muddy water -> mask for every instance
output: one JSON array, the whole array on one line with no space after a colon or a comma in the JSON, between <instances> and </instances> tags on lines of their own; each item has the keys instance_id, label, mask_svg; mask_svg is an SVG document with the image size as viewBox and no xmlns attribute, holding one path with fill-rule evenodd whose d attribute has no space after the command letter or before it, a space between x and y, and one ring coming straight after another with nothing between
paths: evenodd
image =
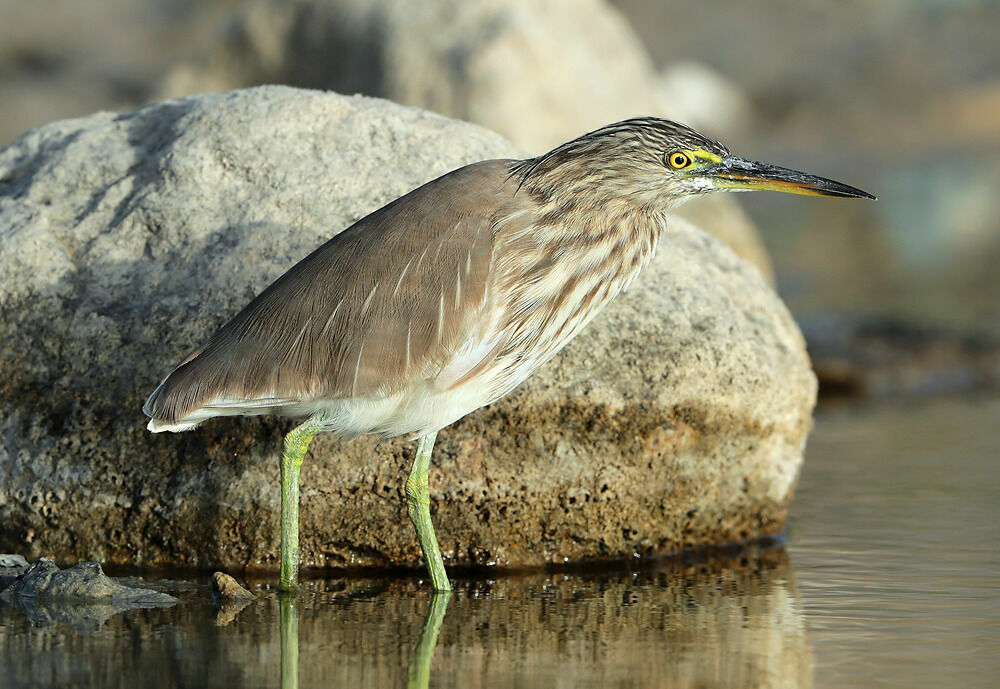
<instances>
[{"instance_id":1,"label":"muddy water","mask_svg":"<svg viewBox=\"0 0 1000 689\"><path fill-rule=\"evenodd\" d=\"M259 600L242 609L215 609L203 589L182 593L185 602L173 608L130 612L35 610L30 617L20 610L0 607L0 686L191 687L673 687L995 687L1000 677L1000 399L964 399L823 410L817 419L785 547L722 553L713 559L631 564L592 572L460 578L450 599L434 599L406 578L316 579L298 599L282 599L258 581Z\"/></svg>"}]
</instances>

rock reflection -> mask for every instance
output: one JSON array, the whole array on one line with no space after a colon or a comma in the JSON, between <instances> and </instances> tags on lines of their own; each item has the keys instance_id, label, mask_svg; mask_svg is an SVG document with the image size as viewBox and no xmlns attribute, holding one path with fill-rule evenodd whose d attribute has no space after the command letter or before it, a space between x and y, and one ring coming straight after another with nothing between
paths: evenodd
<instances>
[{"instance_id":1,"label":"rock reflection","mask_svg":"<svg viewBox=\"0 0 1000 689\"><path fill-rule=\"evenodd\" d=\"M252 601L246 600L236 601L221 603L218 608L216 613L215 622L216 626L226 626L232 624L244 609L250 605Z\"/></svg>"},{"instance_id":2,"label":"rock reflection","mask_svg":"<svg viewBox=\"0 0 1000 689\"><path fill-rule=\"evenodd\" d=\"M810 687L812 683L812 659L790 564L781 550L731 560L684 565L666 563L629 572L511 575L489 580L456 578L452 597L433 596L409 579L331 579L307 582L296 599L265 593L227 626L216 626L214 606L191 601L168 609L129 612L106 621L100 633L84 635L69 627L32 628L22 615L0 609L0 665L14 669L13 683L43 676L48 685L157 687L256 686L365 687L435 686L491 687Z\"/></svg>"},{"instance_id":3,"label":"rock reflection","mask_svg":"<svg viewBox=\"0 0 1000 689\"><path fill-rule=\"evenodd\" d=\"M489 581L456 582L456 594L442 624L430 677L432 685L472 687L542 686L745 687L810 687L813 683L811 654L789 562L780 550L738 562L706 563L679 568L672 564L631 573L511 576ZM341 591L316 595L303 614L303 638L324 639L321 643L337 650L336 659L321 652L303 666L303 682L310 685L399 686L410 680L433 617L434 603L408 583L394 582L378 593L368 586L341 582ZM430 604L423 631L416 625ZM408 664L404 655L416 645L418 650Z\"/></svg>"}]
</instances>

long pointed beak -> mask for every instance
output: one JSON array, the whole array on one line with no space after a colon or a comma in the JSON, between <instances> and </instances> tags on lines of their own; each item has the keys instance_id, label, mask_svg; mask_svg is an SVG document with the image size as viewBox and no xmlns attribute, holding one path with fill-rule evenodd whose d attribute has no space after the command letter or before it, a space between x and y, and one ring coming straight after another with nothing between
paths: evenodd
<instances>
[{"instance_id":1,"label":"long pointed beak","mask_svg":"<svg viewBox=\"0 0 1000 689\"><path fill-rule=\"evenodd\" d=\"M842 183L825 178L790 169L745 159L734 156L725 156L718 165L705 170L702 174L712 179L716 188L736 190L767 190L804 195L849 198L858 198L877 199L874 195Z\"/></svg>"}]
</instances>

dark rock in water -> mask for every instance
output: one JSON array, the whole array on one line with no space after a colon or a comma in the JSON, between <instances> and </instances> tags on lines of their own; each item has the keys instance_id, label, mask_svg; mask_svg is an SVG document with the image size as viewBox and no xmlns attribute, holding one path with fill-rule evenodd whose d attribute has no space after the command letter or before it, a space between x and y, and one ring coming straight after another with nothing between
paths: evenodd
<instances>
[{"instance_id":1,"label":"dark rock in water","mask_svg":"<svg viewBox=\"0 0 1000 689\"><path fill-rule=\"evenodd\" d=\"M982 334L958 332L911 323L888 317L848 318L835 315L803 321L802 325L822 395L855 395L878 396L897 394L935 394L993 388L1000 386L1000 341Z\"/></svg>"},{"instance_id":2,"label":"dark rock in water","mask_svg":"<svg viewBox=\"0 0 1000 689\"><path fill-rule=\"evenodd\" d=\"M85 630L96 630L109 618L117 614L138 608L168 607L176 603L177 599L165 593L122 583L105 575L97 562L82 563L61 571L50 558L40 558L0 593L0 601L23 612L36 626L47 626L58 622Z\"/></svg>"},{"instance_id":3,"label":"dark rock in water","mask_svg":"<svg viewBox=\"0 0 1000 689\"><path fill-rule=\"evenodd\" d=\"M20 597L41 597L68 602L110 601L119 604L126 603L141 607L176 603L177 599L167 594L151 590L124 585L106 576L98 562L85 562L61 571L50 558L41 558L30 566L25 573L0 594L7 601Z\"/></svg>"},{"instance_id":4,"label":"dark rock in water","mask_svg":"<svg viewBox=\"0 0 1000 689\"><path fill-rule=\"evenodd\" d=\"M212 582L213 592L222 603L230 603L235 601L250 600L255 598L254 594L247 590L241 585L231 576L222 572L215 572L212 577Z\"/></svg>"}]
</instances>

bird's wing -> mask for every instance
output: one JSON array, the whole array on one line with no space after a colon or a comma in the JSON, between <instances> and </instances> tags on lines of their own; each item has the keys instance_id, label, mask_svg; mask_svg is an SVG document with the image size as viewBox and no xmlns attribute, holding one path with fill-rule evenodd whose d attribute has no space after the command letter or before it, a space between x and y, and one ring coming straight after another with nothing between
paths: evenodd
<instances>
[{"instance_id":1,"label":"bird's wing","mask_svg":"<svg viewBox=\"0 0 1000 689\"><path fill-rule=\"evenodd\" d=\"M418 380L435 378L449 363L448 378L462 372L456 358L468 357L469 342L483 325L493 254L493 224L502 187L507 184L508 161L488 161L457 170L416 190L368 216L327 242L279 278L167 377L147 401L144 411L155 420L181 421L196 412L227 408L266 409L322 398L378 397L388 395Z\"/></svg>"}]
</instances>

